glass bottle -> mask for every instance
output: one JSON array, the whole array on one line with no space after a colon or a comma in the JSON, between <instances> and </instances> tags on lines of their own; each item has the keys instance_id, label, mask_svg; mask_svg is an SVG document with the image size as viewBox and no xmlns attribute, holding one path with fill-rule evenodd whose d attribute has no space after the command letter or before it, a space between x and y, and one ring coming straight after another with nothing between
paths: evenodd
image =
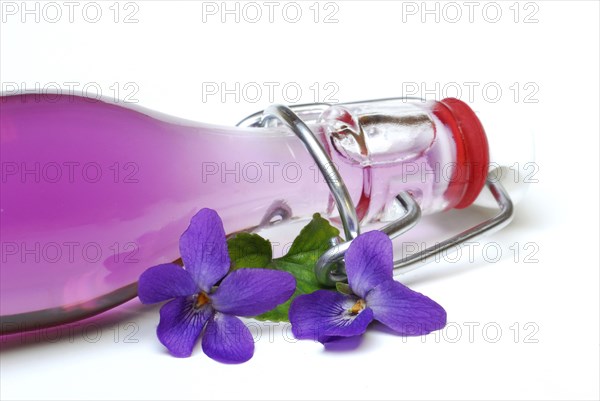
<instances>
[{"instance_id":1,"label":"glass bottle","mask_svg":"<svg viewBox=\"0 0 600 401\"><path fill-rule=\"evenodd\" d=\"M218 211L228 233L258 228L278 219L307 218L316 212L335 220L335 209L327 184L301 142L288 129L274 124L265 128L224 127L183 120L136 107L128 108L106 101L78 96L33 93L0 97L1 190L0 195L0 223L2 254L0 269L0 300L1 334L77 320L106 310L135 296L137 278L147 267L179 259L178 239L197 210L207 207ZM481 191L488 171L489 156L485 132L475 114L465 103L451 98L441 102L403 99L333 105L309 123L342 175L362 223L375 223L394 214L394 197L401 191L407 191L418 201L424 215L469 206Z\"/></svg>"}]
</instances>

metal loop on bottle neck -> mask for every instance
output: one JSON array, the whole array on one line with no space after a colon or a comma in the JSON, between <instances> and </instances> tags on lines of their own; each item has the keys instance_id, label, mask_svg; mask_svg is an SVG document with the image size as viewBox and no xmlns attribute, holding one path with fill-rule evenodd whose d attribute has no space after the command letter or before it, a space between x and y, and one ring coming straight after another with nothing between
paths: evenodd
<instances>
[{"instance_id":1,"label":"metal loop on bottle neck","mask_svg":"<svg viewBox=\"0 0 600 401\"><path fill-rule=\"evenodd\" d=\"M293 106L273 105L261 112L254 113L236 125L262 127L271 120L277 120L290 129L301 140L319 168L327 183L337 206L345 234L346 241L335 245L320 256L315 266L315 273L318 281L324 285L334 286L336 282L343 282L348 279L341 266L345 254L353 240L361 233L355 207L339 172L314 134L301 118L293 110L297 110L301 115L312 116L330 106L320 103ZM510 222L514 213L513 203L504 187L497 181L488 176L486 186L498 204L500 211L497 215L435 245L412 255L394 261L394 275L404 273L420 266L430 258L465 242L500 229ZM416 225L421 216L421 208L412 196L405 192L400 192L396 199L405 211L403 216L380 229L392 239L396 238Z\"/></svg>"},{"instance_id":2,"label":"metal loop on bottle neck","mask_svg":"<svg viewBox=\"0 0 600 401\"><path fill-rule=\"evenodd\" d=\"M317 165L321 173L325 179L336 203L343 226L346 239L352 239L357 237L360 233L360 227L356 211L346 186L341 176L323 147L309 127L288 107L281 105L273 105L264 110L259 125L264 126L269 120L276 119L292 130L305 146Z\"/></svg>"}]
</instances>

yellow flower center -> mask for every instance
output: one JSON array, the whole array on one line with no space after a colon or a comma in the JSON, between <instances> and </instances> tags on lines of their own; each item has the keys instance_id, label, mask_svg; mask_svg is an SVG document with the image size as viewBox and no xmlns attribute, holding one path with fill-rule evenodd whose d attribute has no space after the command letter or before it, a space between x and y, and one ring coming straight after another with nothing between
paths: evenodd
<instances>
[{"instance_id":1,"label":"yellow flower center","mask_svg":"<svg viewBox=\"0 0 600 401\"><path fill-rule=\"evenodd\" d=\"M210 298L208 296L205 292L201 292L197 297L195 304L195 308L200 308L206 304L210 302Z\"/></svg>"},{"instance_id":2,"label":"yellow flower center","mask_svg":"<svg viewBox=\"0 0 600 401\"><path fill-rule=\"evenodd\" d=\"M350 313L356 315L365 309L366 305L365 301L363 299L359 299L352 307L350 310Z\"/></svg>"}]
</instances>

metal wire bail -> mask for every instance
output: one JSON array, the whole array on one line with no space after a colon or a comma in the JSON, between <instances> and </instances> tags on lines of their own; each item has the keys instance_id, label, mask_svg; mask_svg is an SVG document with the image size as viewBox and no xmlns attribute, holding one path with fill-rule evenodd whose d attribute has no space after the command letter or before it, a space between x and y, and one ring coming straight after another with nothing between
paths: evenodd
<instances>
[{"instance_id":1,"label":"metal wire bail","mask_svg":"<svg viewBox=\"0 0 600 401\"><path fill-rule=\"evenodd\" d=\"M343 282L347 280L345 272L340 267L345 254L353 240L361 233L355 207L339 172L314 134L294 110L310 119L316 119L321 112L330 105L321 102L294 106L272 105L263 111L254 113L236 125L258 127L263 126L272 120L277 120L290 129L303 143L324 177L335 200L343 227L346 241L335 245L321 255L315 266L315 275L322 285L334 286L336 282ZM514 213L513 203L505 189L497 180L487 177L486 186L496 201L500 210L497 215L442 242L412 255L394 261L394 275L401 274L419 267L419 263L465 242L500 229L509 223ZM406 192L401 192L395 198L405 210L404 216L379 229L393 239L414 227L421 217L421 208L413 197Z\"/></svg>"}]
</instances>

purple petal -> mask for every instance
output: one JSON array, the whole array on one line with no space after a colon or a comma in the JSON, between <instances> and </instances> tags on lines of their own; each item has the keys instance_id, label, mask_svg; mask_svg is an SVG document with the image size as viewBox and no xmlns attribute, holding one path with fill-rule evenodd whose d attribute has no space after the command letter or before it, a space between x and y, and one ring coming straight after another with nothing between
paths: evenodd
<instances>
[{"instance_id":1,"label":"purple petal","mask_svg":"<svg viewBox=\"0 0 600 401\"><path fill-rule=\"evenodd\" d=\"M393 263L393 250L392 243L387 235L379 231L371 231L358 236L351 244L345 256L345 263L349 284L351 289L355 294L364 299L369 291L379 284L392 279Z\"/></svg>"},{"instance_id":2,"label":"purple petal","mask_svg":"<svg viewBox=\"0 0 600 401\"><path fill-rule=\"evenodd\" d=\"M358 298L333 291L325 290L319 290L310 294L297 296L291 304L289 311L289 316L294 336L299 339L310 339L317 340L323 343L330 341L335 337L347 337L360 335L364 333L367 327L373 319L373 313L368 307L357 314L351 313L350 309L357 303Z\"/></svg>"},{"instance_id":3,"label":"purple petal","mask_svg":"<svg viewBox=\"0 0 600 401\"><path fill-rule=\"evenodd\" d=\"M209 306L198 309L194 309L194 300L190 297L180 297L174 299L163 306L160 311L160 322L157 329L157 335L161 343L176 357L188 357L191 355L193 348L199 337L206 322L215 311Z\"/></svg>"},{"instance_id":4,"label":"purple petal","mask_svg":"<svg viewBox=\"0 0 600 401\"><path fill-rule=\"evenodd\" d=\"M160 302L177 297L184 297L196 293L198 289L193 279L189 273L180 266L175 264L163 264L149 268L140 276L138 284L138 297L142 303L147 304Z\"/></svg>"},{"instance_id":5,"label":"purple petal","mask_svg":"<svg viewBox=\"0 0 600 401\"><path fill-rule=\"evenodd\" d=\"M202 347L207 356L222 363L242 363L247 361L253 356L254 350L254 340L249 330L239 318L217 312L212 319L208 322L202 341Z\"/></svg>"},{"instance_id":6,"label":"purple petal","mask_svg":"<svg viewBox=\"0 0 600 401\"><path fill-rule=\"evenodd\" d=\"M228 274L211 297L215 309L220 312L240 316L255 316L271 310L288 300L294 293L296 286L294 277L286 272L264 269L247 268L234 271Z\"/></svg>"},{"instance_id":7,"label":"purple petal","mask_svg":"<svg viewBox=\"0 0 600 401\"><path fill-rule=\"evenodd\" d=\"M204 291L208 293L217 282L229 271L230 263L225 234L222 222L218 215L214 210L205 208L199 211L191 220L189 227L182 235L180 239L180 252L185 267L190 273L199 287Z\"/></svg>"},{"instance_id":8,"label":"purple petal","mask_svg":"<svg viewBox=\"0 0 600 401\"><path fill-rule=\"evenodd\" d=\"M359 335L360 336L344 337L326 337L320 340L325 346L328 351L349 351L357 349L363 341L363 336Z\"/></svg>"},{"instance_id":9,"label":"purple petal","mask_svg":"<svg viewBox=\"0 0 600 401\"><path fill-rule=\"evenodd\" d=\"M401 335L424 335L436 330L442 329L446 323L446 312L441 306L429 298L419 293L412 290L400 283L395 281L389 281L378 286L367 295L366 302L369 308L373 310L374 318Z\"/></svg>"}]
</instances>

